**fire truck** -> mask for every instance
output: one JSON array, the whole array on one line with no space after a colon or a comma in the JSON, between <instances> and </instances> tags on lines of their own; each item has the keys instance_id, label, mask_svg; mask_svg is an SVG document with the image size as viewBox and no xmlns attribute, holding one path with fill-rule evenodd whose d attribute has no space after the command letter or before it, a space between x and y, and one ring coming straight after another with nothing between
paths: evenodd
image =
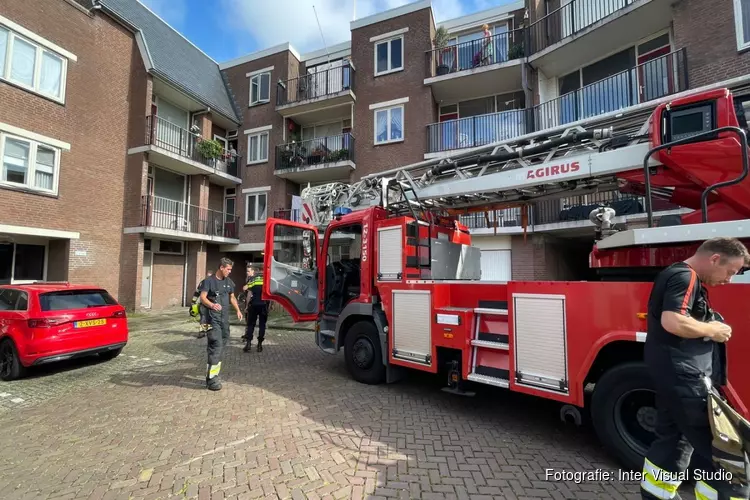
<instances>
[{"instance_id":1,"label":"fire truck","mask_svg":"<svg viewBox=\"0 0 750 500\"><path fill-rule=\"evenodd\" d=\"M691 256L702 241L715 236L733 236L750 244L750 181L748 177L747 119L735 87L717 85L680 94L614 116L617 126L587 129L580 124L546 130L462 153L369 176L352 185L334 183L303 190L303 218L308 223L272 218L266 222L263 299L279 302L296 321L315 322L316 344L330 355L343 349L348 370L354 379L365 384L395 383L408 369L447 375L447 390L463 394L475 382L560 402L561 418L579 423L589 418L603 445L626 466L637 471L654 436L655 408L653 388L642 359L646 330L646 311L653 278L663 267ZM530 202L613 189L645 196L647 227L628 229L614 223L617 213L609 206L599 207L589 214L595 230L588 262L599 278L588 281L522 281L494 282L481 280L480 250L472 245L470 231L459 221L462 214L520 206L523 213ZM747 325L750 284L735 282L709 290L711 304L734 329L728 348L728 385L722 390L735 409L748 419L750 375L739 353L750 352L750 329ZM665 199L686 208L682 216L655 219L652 199ZM342 242L357 243L360 251L335 256L331 250Z\"/></svg>"}]
</instances>

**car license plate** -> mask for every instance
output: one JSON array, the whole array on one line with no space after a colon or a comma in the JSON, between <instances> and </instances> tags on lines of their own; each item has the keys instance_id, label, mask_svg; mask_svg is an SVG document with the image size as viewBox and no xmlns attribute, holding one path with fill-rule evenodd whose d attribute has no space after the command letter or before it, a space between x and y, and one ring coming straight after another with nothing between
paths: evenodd
<instances>
[{"instance_id":1,"label":"car license plate","mask_svg":"<svg viewBox=\"0 0 750 500\"><path fill-rule=\"evenodd\" d=\"M96 319L90 320L78 321L74 323L75 328L85 328L89 327L105 325L107 320L103 318L101 319Z\"/></svg>"}]
</instances>

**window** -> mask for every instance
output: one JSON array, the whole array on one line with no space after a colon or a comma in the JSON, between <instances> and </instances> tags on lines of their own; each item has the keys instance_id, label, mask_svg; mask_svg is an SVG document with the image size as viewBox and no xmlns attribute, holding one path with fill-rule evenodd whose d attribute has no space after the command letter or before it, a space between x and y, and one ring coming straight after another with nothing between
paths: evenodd
<instances>
[{"instance_id":1,"label":"window","mask_svg":"<svg viewBox=\"0 0 750 500\"><path fill-rule=\"evenodd\" d=\"M375 111L375 136L374 140L375 144L385 144L395 142L403 141L403 127L404 105L389 108L379 109Z\"/></svg>"},{"instance_id":2,"label":"window","mask_svg":"<svg viewBox=\"0 0 750 500\"><path fill-rule=\"evenodd\" d=\"M24 187L30 189L54 194L57 190L56 175L59 162L59 150L30 140L6 134L0 134L0 156L2 160L2 167L0 175L0 184L11 186Z\"/></svg>"},{"instance_id":3,"label":"window","mask_svg":"<svg viewBox=\"0 0 750 500\"><path fill-rule=\"evenodd\" d=\"M245 214L245 223L248 224L264 222L267 217L267 193L253 193L246 195Z\"/></svg>"},{"instance_id":4,"label":"window","mask_svg":"<svg viewBox=\"0 0 750 500\"><path fill-rule=\"evenodd\" d=\"M0 289L0 311L26 311L28 307L28 297L26 292L20 290L8 288Z\"/></svg>"},{"instance_id":5,"label":"window","mask_svg":"<svg viewBox=\"0 0 750 500\"><path fill-rule=\"evenodd\" d=\"M158 244L157 248L156 253L166 254L181 255L183 254L183 241L167 240L158 240Z\"/></svg>"},{"instance_id":6,"label":"window","mask_svg":"<svg viewBox=\"0 0 750 500\"><path fill-rule=\"evenodd\" d=\"M225 219L225 223L231 223L235 221L236 213L236 199L234 195L226 197L224 203Z\"/></svg>"},{"instance_id":7,"label":"window","mask_svg":"<svg viewBox=\"0 0 750 500\"><path fill-rule=\"evenodd\" d=\"M51 311L86 309L97 307L102 307L118 305L118 303L107 291L100 289L84 290L61 291L51 292L40 294L39 298L41 310L46 312Z\"/></svg>"},{"instance_id":8,"label":"window","mask_svg":"<svg viewBox=\"0 0 750 500\"><path fill-rule=\"evenodd\" d=\"M739 51L750 47L750 0L734 0L734 8L736 33L737 45Z\"/></svg>"},{"instance_id":9,"label":"window","mask_svg":"<svg viewBox=\"0 0 750 500\"><path fill-rule=\"evenodd\" d=\"M0 243L0 283L6 284L24 282L42 281L46 278L45 266L47 247L43 245L12 243Z\"/></svg>"},{"instance_id":10,"label":"window","mask_svg":"<svg viewBox=\"0 0 750 500\"><path fill-rule=\"evenodd\" d=\"M62 102L65 88L65 78L68 60L4 27L0 26L0 78L11 82L21 87Z\"/></svg>"},{"instance_id":11,"label":"window","mask_svg":"<svg viewBox=\"0 0 750 500\"><path fill-rule=\"evenodd\" d=\"M403 45L403 36L380 42L375 44L375 76L398 71L403 69L403 58L404 54Z\"/></svg>"},{"instance_id":12,"label":"window","mask_svg":"<svg viewBox=\"0 0 750 500\"><path fill-rule=\"evenodd\" d=\"M255 134L248 135L248 158L247 163L249 164L267 162L268 160L268 147L269 133L267 131Z\"/></svg>"},{"instance_id":13,"label":"window","mask_svg":"<svg viewBox=\"0 0 750 500\"><path fill-rule=\"evenodd\" d=\"M266 72L250 77L250 99L249 103L251 106L256 104L270 102L270 72Z\"/></svg>"}]
</instances>

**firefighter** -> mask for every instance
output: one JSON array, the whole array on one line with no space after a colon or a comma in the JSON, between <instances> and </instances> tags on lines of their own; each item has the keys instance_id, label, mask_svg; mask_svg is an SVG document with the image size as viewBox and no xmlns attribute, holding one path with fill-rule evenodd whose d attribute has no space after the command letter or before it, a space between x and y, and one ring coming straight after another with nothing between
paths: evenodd
<instances>
[{"instance_id":1,"label":"firefighter","mask_svg":"<svg viewBox=\"0 0 750 500\"><path fill-rule=\"evenodd\" d=\"M642 499L669 499L680 498L676 491L683 480L694 479L696 499L748 499L748 486L729 483L731 479L723 469L717 469L712 463L712 442L713 436L708 417L708 389L703 377L714 377L717 371L726 368L714 365L714 351L731 338L732 328L721 321L714 321L705 286L724 285L749 262L748 251L740 241L732 238L714 238L704 242L692 256L661 271L655 280L649 300L647 335L644 351L644 358L654 383L657 407L656 437L645 457L641 485ZM688 471L692 456L694 468Z\"/></svg>"},{"instance_id":2,"label":"firefighter","mask_svg":"<svg viewBox=\"0 0 750 500\"><path fill-rule=\"evenodd\" d=\"M222 258L218 269L214 275L206 278L203 282L201 287L200 301L208 309L211 326L207 333L207 368L206 381L208 389L216 391L220 390L222 386L219 376L224 352L228 344L230 336L229 309L230 302L236 312L237 318L241 321L243 317L234 294L235 286L233 282L229 277L234 263L229 258Z\"/></svg>"},{"instance_id":3,"label":"firefighter","mask_svg":"<svg viewBox=\"0 0 750 500\"><path fill-rule=\"evenodd\" d=\"M268 313L268 302L262 299L262 295L263 277L262 273L257 273L253 267L248 266L248 274L249 278L248 282L244 287L248 296L246 313L247 317L246 336L246 344L242 351L247 352L251 351L251 344L253 339L256 322L259 322L258 341L257 352L262 352L262 344L264 340Z\"/></svg>"},{"instance_id":4,"label":"firefighter","mask_svg":"<svg viewBox=\"0 0 750 500\"><path fill-rule=\"evenodd\" d=\"M193 303L197 310L197 315L199 318L199 332L197 336L198 339L205 337L206 333L211 327L208 309L200 302L200 291L205 279L199 283L193 297ZM208 270L206 278L212 277L212 272Z\"/></svg>"}]
</instances>

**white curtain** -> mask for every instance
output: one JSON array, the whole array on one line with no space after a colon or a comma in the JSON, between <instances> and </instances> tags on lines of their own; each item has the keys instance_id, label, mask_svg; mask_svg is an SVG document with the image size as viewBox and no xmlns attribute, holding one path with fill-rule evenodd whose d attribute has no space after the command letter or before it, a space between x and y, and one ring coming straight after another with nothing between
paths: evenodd
<instances>
[{"instance_id":1,"label":"white curtain","mask_svg":"<svg viewBox=\"0 0 750 500\"><path fill-rule=\"evenodd\" d=\"M15 81L29 86L33 86L33 81L36 53L36 48L24 41L16 37L13 44L11 71L11 79Z\"/></svg>"},{"instance_id":2,"label":"white curtain","mask_svg":"<svg viewBox=\"0 0 750 500\"><path fill-rule=\"evenodd\" d=\"M8 40L9 35L7 30L0 28L0 76L4 76L4 71L6 60L6 55Z\"/></svg>"},{"instance_id":3,"label":"white curtain","mask_svg":"<svg viewBox=\"0 0 750 500\"><path fill-rule=\"evenodd\" d=\"M3 163L4 165L3 180L16 183L25 184L29 166L30 146L28 143L12 139L6 139L5 143Z\"/></svg>"},{"instance_id":4,"label":"white curtain","mask_svg":"<svg viewBox=\"0 0 750 500\"><path fill-rule=\"evenodd\" d=\"M35 186L41 189L53 190L53 181L55 154L53 150L41 146L37 147L35 171Z\"/></svg>"},{"instance_id":5,"label":"white curtain","mask_svg":"<svg viewBox=\"0 0 750 500\"><path fill-rule=\"evenodd\" d=\"M63 63L60 58L45 51L42 56L41 70L39 86L39 91L59 98L61 90L61 84Z\"/></svg>"}]
</instances>

